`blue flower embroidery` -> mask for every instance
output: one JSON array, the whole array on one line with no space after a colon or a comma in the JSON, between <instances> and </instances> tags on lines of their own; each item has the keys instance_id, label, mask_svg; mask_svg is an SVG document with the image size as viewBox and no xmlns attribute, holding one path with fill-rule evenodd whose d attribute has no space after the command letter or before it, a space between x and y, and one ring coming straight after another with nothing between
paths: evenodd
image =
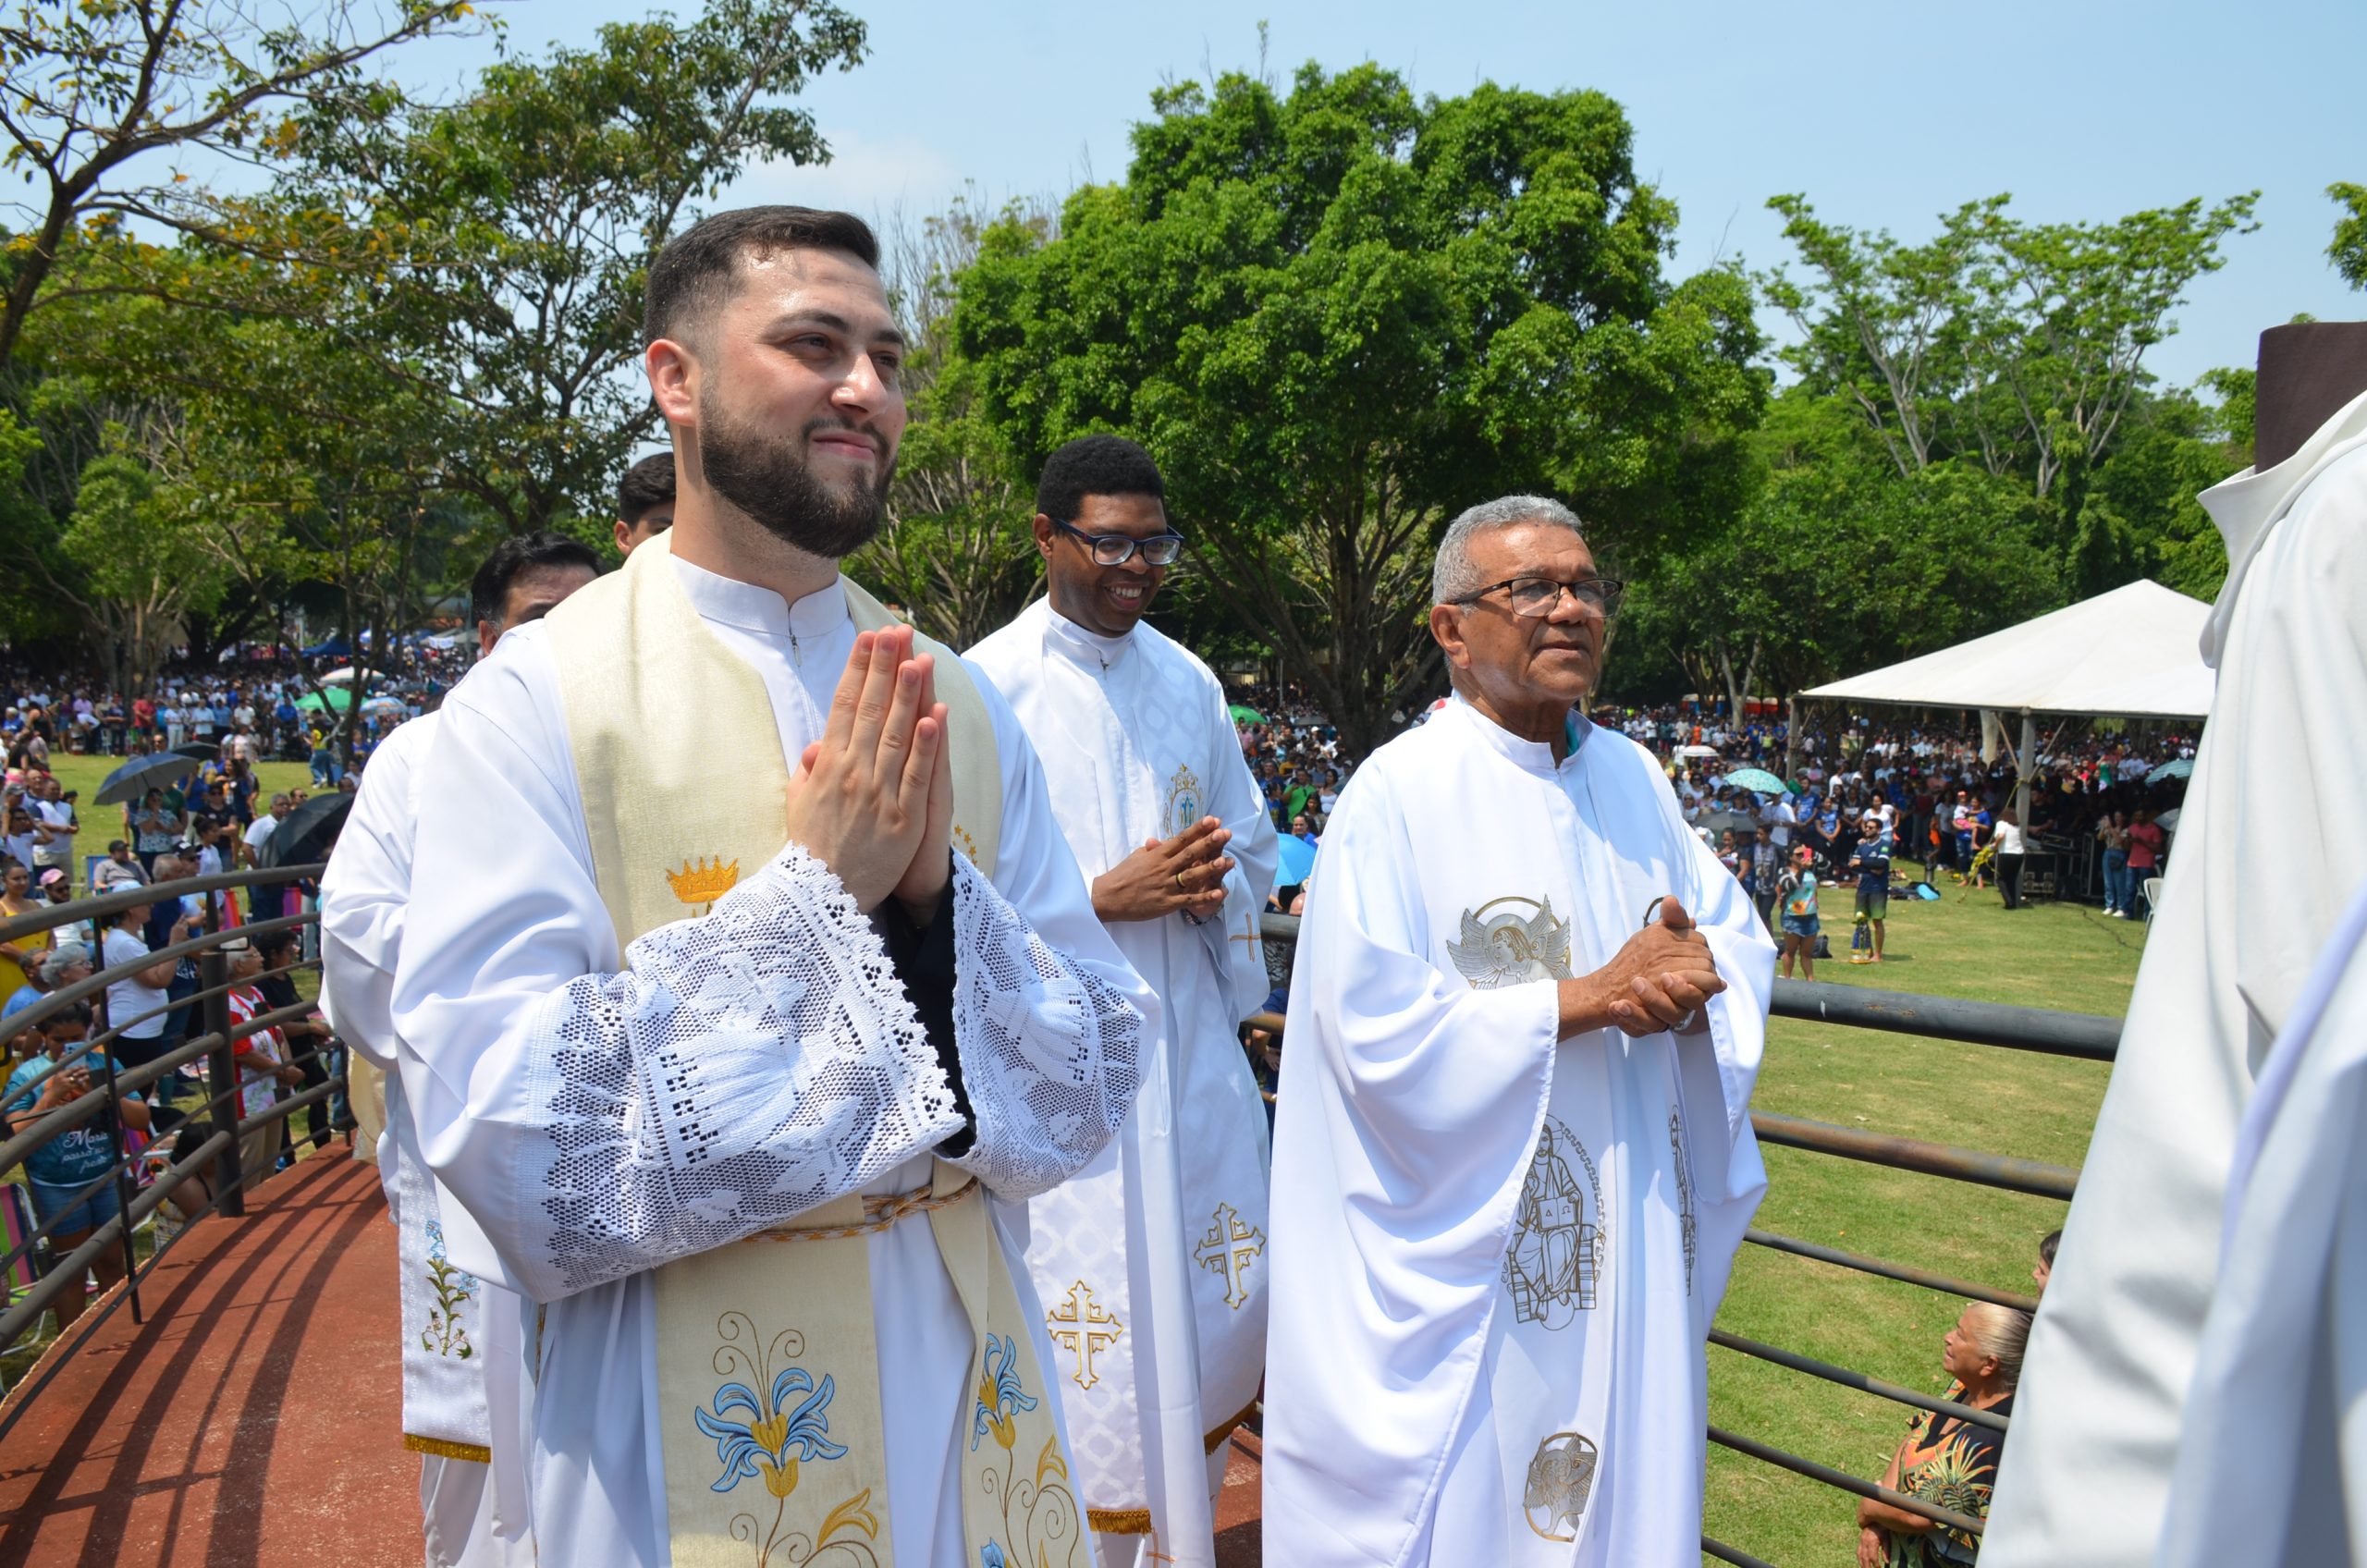
<instances>
[{"instance_id":1,"label":"blue flower embroidery","mask_svg":"<svg viewBox=\"0 0 2367 1568\"><path fill-rule=\"evenodd\" d=\"M1015 1414L1036 1409L1039 1401L1024 1392L1021 1382L1015 1341L1012 1337L987 1334L984 1354L984 1367L978 1390L971 1450L975 1452L979 1439L991 1431L1000 1447L1011 1451L1016 1439Z\"/></svg>"},{"instance_id":2,"label":"blue flower embroidery","mask_svg":"<svg viewBox=\"0 0 2367 1568\"><path fill-rule=\"evenodd\" d=\"M728 1493L743 1479L761 1476L770 1494L784 1499L796 1488L800 1461L842 1458L849 1450L828 1439L827 1407L834 1396L834 1378L825 1375L817 1390L811 1376L800 1367L781 1370L770 1385L768 1411L747 1385L736 1381L724 1384L717 1390L713 1414L699 1408L694 1417L700 1431L716 1439L722 1474L710 1489ZM745 1411L745 1420L726 1419L726 1411ZM807 1396L791 1411L790 1401L799 1393Z\"/></svg>"},{"instance_id":3,"label":"blue flower embroidery","mask_svg":"<svg viewBox=\"0 0 2367 1568\"><path fill-rule=\"evenodd\" d=\"M1000 1545L990 1538L981 1550L981 1568L1008 1568L1008 1559Z\"/></svg>"}]
</instances>

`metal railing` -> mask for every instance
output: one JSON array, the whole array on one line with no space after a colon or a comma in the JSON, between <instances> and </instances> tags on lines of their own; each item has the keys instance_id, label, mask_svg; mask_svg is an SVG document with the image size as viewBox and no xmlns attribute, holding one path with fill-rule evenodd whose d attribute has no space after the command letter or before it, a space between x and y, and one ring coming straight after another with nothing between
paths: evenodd
<instances>
[{"instance_id":1,"label":"metal railing","mask_svg":"<svg viewBox=\"0 0 2367 1568\"><path fill-rule=\"evenodd\" d=\"M2109 1063L2116 1058L2122 1021L2110 1017L1873 990L1829 983L1777 979L1771 1002L1772 1016L1998 1048L2037 1052ZM1762 1111L1752 1111L1753 1129L1761 1143L1998 1189L2068 1201L2079 1173L2071 1168ZM1708 1341L1726 1351L1857 1391L2002 1432L2011 1425L2008 1416L1926 1394L1789 1350L1713 1329ZM1982 1521L1711 1424L1707 1431L1711 1443L1855 1496L1872 1499L1974 1536L1982 1533ZM2037 1300L1940 1273L1752 1228L1744 1238L1750 1244L1932 1291L2030 1312ZM1773 1568L1757 1557L1705 1535L1700 1545L1706 1555L1744 1568ZM1265 914L1262 934L1270 941L1295 945L1300 923L1296 916ZM1286 1019L1268 1012L1246 1022L1282 1037Z\"/></svg>"},{"instance_id":2,"label":"metal railing","mask_svg":"<svg viewBox=\"0 0 2367 1568\"><path fill-rule=\"evenodd\" d=\"M143 1321L140 1287L175 1244L208 1215L242 1216L247 1181L241 1141L316 1107L310 1133L316 1143L353 1124L332 1110L348 1088L341 1045L332 1036L280 1064L302 1073L307 1086L246 1116L240 1042L271 1029L319 1016L316 1004L300 1002L231 1019L231 997L245 985L231 978L225 943L317 926L316 912L227 923L226 894L284 889L316 879L324 866L305 864L190 878L96 896L0 924L0 944L85 924L92 927L94 965L103 961L104 936L126 912L171 900L201 900L203 927L197 934L52 989L6 1020L6 1044L87 1002L94 1012L91 1032L16 1091L8 1116L0 1124L0 1178L18 1169L58 1136L97 1119L106 1133L111 1162L34 1222L25 1239L0 1255L0 1279L51 1249L52 1239L93 1196L112 1192L114 1213L42 1269L31 1288L0 1309L0 1354L15 1349L65 1300L84 1294L88 1272L112 1255L122 1276L60 1331L25 1377L0 1399L0 1438L5 1438L30 1403L117 1310L128 1307L135 1323ZM127 1018L108 1016L110 988L165 963L194 960L199 986ZM132 1027L164 1016L166 1033L192 1009L195 1021L181 1042L134 1067L120 1066L118 1050ZM175 1113L169 1159L127 1138L123 1107L135 1095L150 1116L162 1108ZM205 1082L195 1112L183 1111L171 1095L186 1064L203 1060ZM140 1258L134 1239L169 1202L184 1222L169 1235L157 1231L146 1259ZM90 1087L43 1110L56 1079L87 1071ZM320 960L300 958L273 974L317 973ZM207 1189L202 1202L190 1190L199 1183ZM188 1143L191 1127L205 1134Z\"/></svg>"}]
</instances>

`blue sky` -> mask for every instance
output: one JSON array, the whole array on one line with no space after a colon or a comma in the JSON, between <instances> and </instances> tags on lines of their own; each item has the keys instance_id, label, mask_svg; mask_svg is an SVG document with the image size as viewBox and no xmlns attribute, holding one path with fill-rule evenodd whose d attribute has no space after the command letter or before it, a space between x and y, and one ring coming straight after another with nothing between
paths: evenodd
<instances>
[{"instance_id":1,"label":"blue sky","mask_svg":"<svg viewBox=\"0 0 2367 1568\"><path fill-rule=\"evenodd\" d=\"M1738 252L1755 267L1788 259L1768 196L1803 191L1828 220L1922 239L1959 202L2006 190L2026 220L2097 220L2187 199L2261 190L2260 232L2229 240L2226 269L2197 283L2173 337L2147 361L2166 381L2184 384L2212 366L2252 361L2258 331L2303 311L2329 320L2367 316L2367 296L2348 290L2324 259L2335 210L2321 192L2334 179L2367 182L2366 6L2358 0L2256 0L2250 5L2119 0L1745 4L1702 0L1688 5L1312 3L1128 5L1116 0L869 6L854 2L871 30L871 59L852 72L816 81L804 96L837 154L828 167L752 169L732 196L922 214L972 181L985 196L1059 195L1083 180L1124 175L1128 130L1160 81L1257 66L1258 20L1269 22L1269 67L1283 77L1309 57L1333 69L1369 59L1406 73L1419 92L1451 95L1483 79L1538 90L1597 87L1624 104L1636 127L1638 169L1680 204L1679 273ZM515 0L496 6L515 53L589 39L599 22L652 9L614 0ZM402 64L406 80L448 87L491 51L482 40L431 43Z\"/></svg>"}]
</instances>

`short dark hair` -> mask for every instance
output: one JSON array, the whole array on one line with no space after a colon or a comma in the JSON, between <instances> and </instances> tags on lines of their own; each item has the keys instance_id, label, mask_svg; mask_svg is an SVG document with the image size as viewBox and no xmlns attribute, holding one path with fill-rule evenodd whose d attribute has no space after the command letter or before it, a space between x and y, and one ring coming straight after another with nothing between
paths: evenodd
<instances>
[{"instance_id":1,"label":"short dark hair","mask_svg":"<svg viewBox=\"0 0 2367 1568\"><path fill-rule=\"evenodd\" d=\"M879 263L878 241L868 225L852 214L779 204L748 207L709 215L669 240L651 264L644 294L644 347L661 338L684 340L692 323L713 312L729 295L740 263L750 255L801 249L829 250L850 254L876 272Z\"/></svg>"},{"instance_id":2,"label":"short dark hair","mask_svg":"<svg viewBox=\"0 0 2367 1568\"><path fill-rule=\"evenodd\" d=\"M2040 1242L2038 1249L2042 1261L2049 1268L2053 1268L2063 1231L2058 1229L2048 1233Z\"/></svg>"},{"instance_id":3,"label":"short dark hair","mask_svg":"<svg viewBox=\"0 0 2367 1568\"><path fill-rule=\"evenodd\" d=\"M78 1024L87 1027L93 1022L94 1011L85 1001L68 1003L47 1015L39 1027L45 1033Z\"/></svg>"},{"instance_id":4,"label":"short dark hair","mask_svg":"<svg viewBox=\"0 0 2367 1568\"><path fill-rule=\"evenodd\" d=\"M629 526L636 525L644 515L656 507L672 503L677 496L674 455L670 449L643 458L629 467L617 487L619 519Z\"/></svg>"},{"instance_id":5,"label":"short dark hair","mask_svg":"<svg viewBox=\"0 0 2367 1568\"><path fill-rule=\"evenodd\" d=\"M600 559L590 546L580 541L553 532L542 531L506 537L495 547L472 577L471 592L472 619L483 622L500 619L511 583L525 571L539 567L580 566L596 574L600 569Z\"/></svg>"},{"instance_id":6,"label":"short dark hair","mask_svg":"<svg viewBox=\"0 0 2367 1568\"><path fill-rule=\"evenodd\" d=\"M295 946L299 939L299 933L291 929L278 929L256 935L252 939L255 949L268 959Z\"/></svg>"},{"instance_id":7,"label":"short dark hair","mask_svg":"<svg viewBox=\"0 0 2367 1568\"><path fill-rule=\"evenodd\" d=\"M1164 501L1164 482L1156 463L1147 451L1136 443L1111 435L1095 435L1073 439L1056 450L1047 461L1037 486L1036 511L1061 522L1073 523L1086 496L1145 495Z\"/></svg>"}]
</instances>

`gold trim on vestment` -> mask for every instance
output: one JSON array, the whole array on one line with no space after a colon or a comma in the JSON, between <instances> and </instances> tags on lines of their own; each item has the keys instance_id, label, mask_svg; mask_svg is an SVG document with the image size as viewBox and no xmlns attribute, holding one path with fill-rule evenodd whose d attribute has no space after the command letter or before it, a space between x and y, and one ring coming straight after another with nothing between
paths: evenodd
<instances>
[{"instance_id":1,"label":"gold trim on vestment","mask_svg":"<svg viewBox=\"0 0 2367 1568\"><path fill-rule=\"evenodd\" d=\"M489 1464L490 1452L487 1446L460 1442L404 1433L401 1445L408 1450L428 1455Z\"/></svg>"},{"instance_id":2,"label":"gold trim on vestment","mask_svg":"<svg viewBox=\"0 0 2367 1568\"><path fill-rule=\"evenodd\" d=\"M868 1221L857 1225L787 1225L769 1228L742 1238L743 1242L791 1242L851 1238L884 1231L904 1219L943 1208L965 1198L980 1185L975 1174L951 1193L935 1196L928 1187L900 1194L865 1196L862 1204Z\"/></svg>"},{"instance_id":3,"label":"gold trim on vestment","mask_svg":"<svg viewBox=\"0 0 2367 1568\"><path fill-rule=\"evenodd\" d=\"M1088 1528L1097 1533L1124 1535L1147 1535L1152 1533L1152 1516L1147 1509L1122 1510L1088 1509L1087 1513Z\"/></svg>"},{"instance_id":4,"label":"gold trim on vestment","mask_svg":"<svg viewBox=\"0 0 2367 1568\"><path fill-rule=\"evenodd\" d=\"M1247 1404L1208 1434L1204 1439L1206 1453L1212 1455L1230 1439L1233 1431L1242 1426L1258 1410L1259 1402L1254 1397Z\"/></svg>"}]
</instances>

